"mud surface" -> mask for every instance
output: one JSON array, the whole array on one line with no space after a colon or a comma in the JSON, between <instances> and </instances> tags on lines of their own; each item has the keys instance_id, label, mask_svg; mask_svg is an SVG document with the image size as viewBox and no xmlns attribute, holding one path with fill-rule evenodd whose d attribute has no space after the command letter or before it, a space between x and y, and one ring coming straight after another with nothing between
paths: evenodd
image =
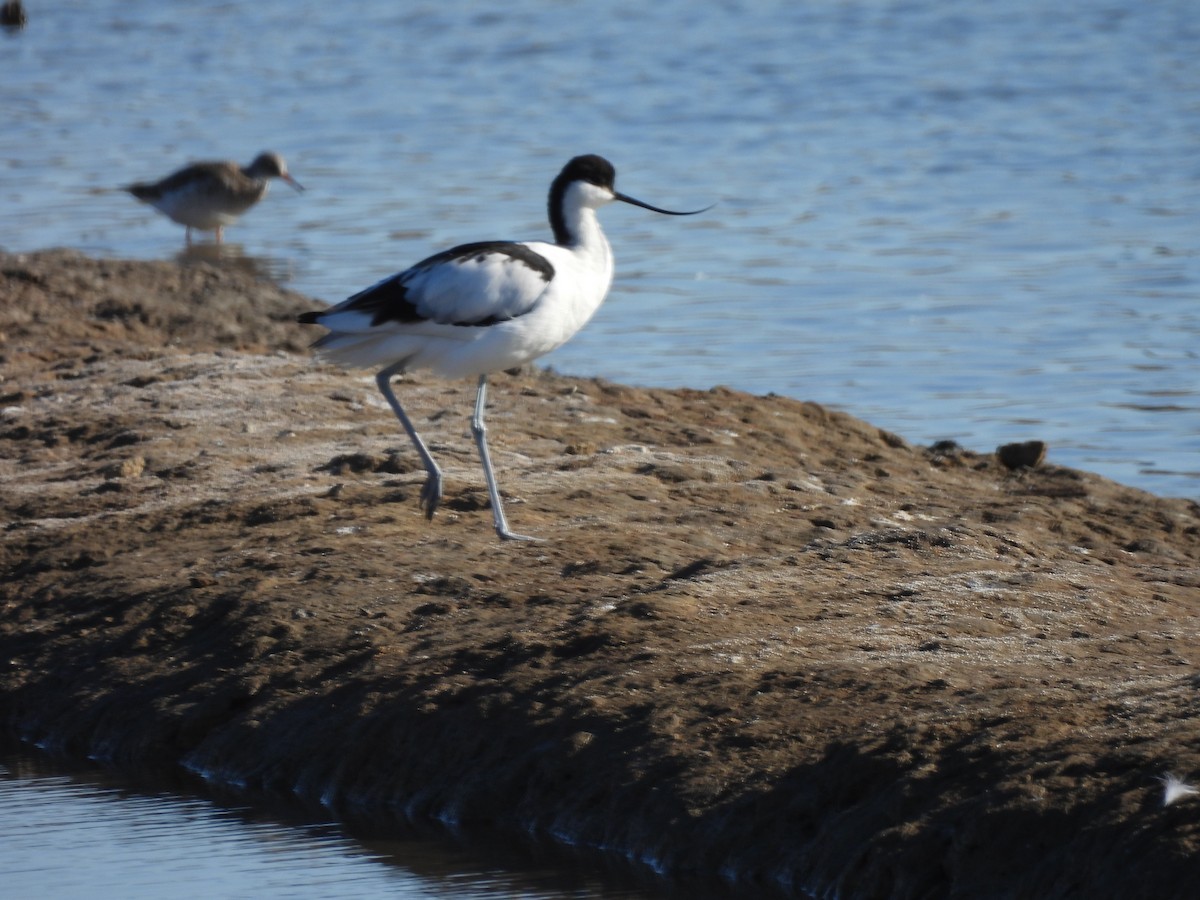
<instances>
[{"instance_id":1,"label":"mud surface","mask_svg":"<svg viewBox=\"0 0 1200 900\"><path fill-rule=\"evenodd\" d=\"M349 816L432 816L603 848L670 872L723 877L845 897L1193 897L1200 865L1200 797L1164 806L1161 776L1200 777L1200 509L1047 463L1023 469L949 445L923 449L821 405L723 390L646 390L537 372L493 378L489 435L511 525L547 541L526 546L498 542L468 427L474 385L409 377L397 391L446 470L446 503L431 523L417 509L423 473L369 376L315 364L303 348L317 332L290 321L313 302L218 265L100 261L55 251L0 257L0 505L0 724L22 738L125 765L182 766L229 785L322 798Z\"/></svg>"}]
</instances>

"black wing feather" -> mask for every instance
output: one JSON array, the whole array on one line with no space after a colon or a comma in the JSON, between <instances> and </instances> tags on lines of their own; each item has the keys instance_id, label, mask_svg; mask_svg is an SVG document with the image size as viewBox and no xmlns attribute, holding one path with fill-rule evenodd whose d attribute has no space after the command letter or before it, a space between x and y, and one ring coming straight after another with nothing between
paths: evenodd
<instances>
[{"instance_id":1,"label":"black wing feather","mask_svg":"<svg viewBox=\"0 0 1200 900\"><path fill-rule=\"evenodd\" d=\"M553 278L555 270L548 260L523 244L497 241L463 244L431 256L404 271L389 277L353 295L335 307L337 311L357 311L370 314L372 328L386 322L413 323L428 320L408 296L408 282L415 276L443 264L451 264L477 256L481 258L494 254L505 255L535 271L547 284ZM458 321L449 324L465 326L487 326L503 320L494 315L467 321ZM298 320L303 324L318 324L321 316L332 310L325 310L302 314Z\"/></svg>"}]
</instances>

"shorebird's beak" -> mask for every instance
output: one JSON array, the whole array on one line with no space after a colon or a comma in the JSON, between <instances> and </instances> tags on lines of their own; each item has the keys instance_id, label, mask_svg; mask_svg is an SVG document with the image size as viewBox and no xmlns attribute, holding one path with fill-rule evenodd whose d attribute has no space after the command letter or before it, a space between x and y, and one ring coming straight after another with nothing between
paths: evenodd
<instances>
[{"instance_id":1,"label":"shorebird's beak","mask_svg":"<svg viewBox=\"0 0 1200 900\"><path fill-rule=\"evenodd\" d=\"M288 174L284 174L279 176L298 192L304 192L304 187Z\"/></svg>"},{"instance_id":2,"label":"shorebird's beak","mask_svg":"<svg viewBox=\"0 0 1200 900\"><path fill-rule=\"evenodd\" d=\"M695 215L706 211L712 208L716 204L712 204L699 210L681 212L664 209L650 205L627 195L614 191L613 193L614 199L639 207L663 214L680 216L685 215Z\"/></svg>"}]
</instances>

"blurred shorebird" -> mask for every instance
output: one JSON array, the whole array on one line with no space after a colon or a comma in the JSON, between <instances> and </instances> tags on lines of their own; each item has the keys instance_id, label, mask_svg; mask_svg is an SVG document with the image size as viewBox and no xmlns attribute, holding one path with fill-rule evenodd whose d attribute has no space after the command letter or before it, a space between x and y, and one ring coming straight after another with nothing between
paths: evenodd
<instances>
[{"instance_id":1,"label":"blurred shorebird","mask_svg":"<svg viewBox=\"0 0 1200 900\"><path fill-rule=\"evenodd\" d=\"M270 178L281 178L298 191L304 189L288 172L282 156L273 152L263 152L246 168L231 161L193 163L156 182L132 184L124 188L136 198L153 206L174 221L186 227L185 240L190 245L192 228L205 231L215 230L217 244L222 241L224 226L233 224L244 213L267 194Z\"/></svg>"},{"instance_id":2,"label":"blurred shorebird","mask_svg":"<svg viewBox=\"0 0 1200 900\"><path fill-rule=\"evenodd\" d=\"M27 14L21 0L7 0L0 8L0 26L14 30L19 30L25 26L27 21Z\"/></svg>"},{"instance_id":3,"label":"blurred shorebird","mask_svg":"<svg viewBox=\"0 0 1200 900\"><path fill-rule=\"evenodd\" d=\"M465 244L439 253L352 296L332 308L301 314L300 323L321 325L331 330L312 345L321 356L347 366L379 368L376 383L415 447L428 474L419 499L428 519L433 517L442 496L442 473L391 389L390 378L411 369L428 369L443 377L479 377L471 428L485 474L497 535L506 540L533 540L508 529L487 447L485 417L487 374L516 367L558 348L584 326L604 300L613 279L614 265L611 249L597 219L596 210L616 200L668 215L690 215L705 211L675 212L655 207L615 191L615 168L600 156L588 155L571 159L551 184L547 208L555 242L489 241Z\"/></svg>"}]
</instances>

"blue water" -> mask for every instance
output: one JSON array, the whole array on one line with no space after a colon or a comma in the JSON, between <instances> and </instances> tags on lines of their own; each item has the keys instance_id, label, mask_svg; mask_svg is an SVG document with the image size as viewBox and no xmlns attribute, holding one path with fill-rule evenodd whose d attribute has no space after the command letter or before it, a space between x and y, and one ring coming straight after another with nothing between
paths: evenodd
<instances>
[{"instance_id":1,"label":"blue water","mask_svg":"<svg viewBox=\"0 0 1200 900\"><path fill-rule=\"evenodd\" d=\"M0 748L0 896L14 900L208 900L235 898L262 900L322 900L326 898L371 898L485 900L663 900L680 895L663 887L633 887L631 874L604 873L592 865L563 866L526 851L460 843L414 832L401 838L358 840L332 821L291 810L266 811L144 784L134 785L114 774L83 766L67 770L40 756Z\"/></svg>"},{"instance_id":2,"label":"blue water","mask_svg":"<svg viewBox=\"0 0 1200 900\"><path fill-rule=\"evenodd\" d=\"M171 259L182 247L182 230L113 188L201 157L249 159L262 148L283 152L306 194L279 187L226 238L290 286L331 302L448 244L474 239L545 237L545 188L567 157L595 151L615 161L621 190L660 206L690 208L718 201L711 213L680 221L621 206L602 213L619 262L615 290L590 327L545 362L562 371L642 384L774 391L839 407L920 443L949 438L981 451L1012 440L1045 439L1053 462L1086 468L1162 494L1200 497L1200 25L1192 0L950 3L939 0L824 0L734 3L522 0L500 5L262 0L251 4L94 0L33 5L25 31L0 35L0 246L13 251L68 245L97 255Z\"/></svg>"}]
</instances>

